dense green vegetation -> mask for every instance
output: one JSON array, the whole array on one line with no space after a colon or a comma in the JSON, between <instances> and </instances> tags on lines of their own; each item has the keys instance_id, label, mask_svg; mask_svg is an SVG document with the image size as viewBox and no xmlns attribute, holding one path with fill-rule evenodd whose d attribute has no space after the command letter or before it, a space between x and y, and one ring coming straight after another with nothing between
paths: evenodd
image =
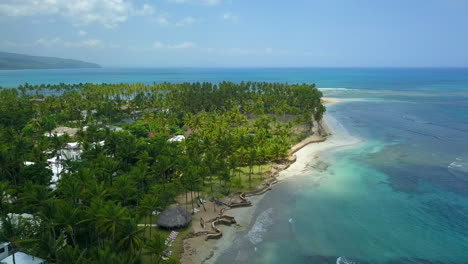
<instances>
[{"instance_id":1,"label":"dense green vegetation","mask_svg":"<svg viewBox=\"0 0 468 264\"><path fill-rule=\"evenodd\" d=\"M320 100L322 94L313 85L303 84L259 83L245 82L238 84L224 82L216 85L210 83L158 84L96 84L22 86L17 89L0 89L0 203L2 227L0 231L0 241L11 241L15 249L27 252L55 263L127 263L158 262L164 245L161 241L161 232L151 227L138 227L137 223L156 222L152 212L166 208L180 195L187 197L187 206L193 206L193 192L207 198L221 196L251 187L254 168L286 159L291 145L310 134L316 120L320 120L326 110ZM47 159L56 156L67 142L79 142L82 150L81 159L63 161L65 169L55 189L50 186L52 172L46 168ZM59 126L80 128L74 137L68 135L48 137L44 135ZM27 213L35 216L38 224L32 225L24 219L16 223L7 213ZM185 141L169 141L174 135L185 135ZM111 131L109 125L123 126L123 130ZM26 161L35 163L25 166Z\"/></svg>"},{"instance_id":2,"label":"dense green vegetation","mask_svg":"<svg viewBox=\"0 0 468 264\"><path fill-rule=\"evenodd\" d=\"M50 69L73 68L100 68L100 66L94 63L90 63L77 60L58 58L51 57L33 56L21 54L2 52L0 52L0 70L30 69Z\"/></svg>"}]
</instances>

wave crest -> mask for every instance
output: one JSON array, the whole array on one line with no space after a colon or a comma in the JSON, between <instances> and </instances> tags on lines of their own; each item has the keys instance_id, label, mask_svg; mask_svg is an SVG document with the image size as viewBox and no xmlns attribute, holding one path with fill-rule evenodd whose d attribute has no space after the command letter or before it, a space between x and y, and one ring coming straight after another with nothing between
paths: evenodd
<instances>
[{"instance_id":1,"label":"wave crest","mask_svg":"<svg viewBox=\"0 0 468 264\"><path fill-rule=\"evenodd\" d=\"M272 220L271 216L273 212L273 208L269 208L263 212L257 217L256 221L249 232L248 231L247 236L250 242L255 245L262 242L263 240L263 234L267 232L267 228L273 224L273 220Z\"/></svg>"},{"instance_id":2,"label":"wave crest","mask_svg":"<svg viewBox=\"0 0 468 264\"><path fill-rule=\"evenodd\" d=\"M453 162L449 164L447 168L449 172L458 177L467 177L468 175L468 159L460 157L457 157ZM468 178L466 179L467 181L468 179Z\"/></svg>"},{"instance_id":3,"label":"wave crest","mask_svg":"<svg viewBox=\"0 0 468 264\"><path fill-rule=\"evenodd\" d=\"M344 257L338 257L336 261L336 264L359 264L359 262L354 261Z\"/></svg>"}]
</instances>

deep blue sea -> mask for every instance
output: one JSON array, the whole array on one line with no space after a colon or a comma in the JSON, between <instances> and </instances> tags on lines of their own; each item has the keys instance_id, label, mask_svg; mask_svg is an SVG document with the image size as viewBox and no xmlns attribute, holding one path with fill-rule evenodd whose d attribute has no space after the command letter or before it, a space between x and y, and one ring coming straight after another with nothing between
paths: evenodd
<instances>
[{"instance_id":1,"label":"deep blue sea","mask_svg":"<svg viewBox=\"0 0 468 264\"><path fill-rule=\"evenodd\" d=\"M298 175L279 184L260 203L253 217L252 226L237 235L232 245L217 259L217 263L381 263L389 264L406 263L452 263L457 264L468 263L468 69L438 69L394 68L390 69L344 68L232 69L104 69L0 71L0 87L13 87L26 82L33 84L90 82L99 83L141 82L146 83L158 82L229 81L266 81L295 83L300 82L316 83L326 96L341 97L345 102L328 107L328 112L353 136L361 139L361 143L327 152L309 159L312 165Z\"/></svg>"}]
</instances>

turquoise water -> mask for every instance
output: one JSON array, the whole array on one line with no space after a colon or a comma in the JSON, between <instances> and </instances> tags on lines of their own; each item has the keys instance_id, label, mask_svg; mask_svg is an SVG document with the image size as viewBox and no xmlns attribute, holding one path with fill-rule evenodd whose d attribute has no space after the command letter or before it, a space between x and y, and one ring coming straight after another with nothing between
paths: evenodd
<instances>
[{"instance_id":1,"label":"turquoise water","mask_svg":"<svg viewBox=\"0 0 468 264\"><path fill-rule=\"evenodd\" d=\"M297 69L105 69L71 70L0 71L0 86L13 87L25 82L36 84L89 82L99 83L140 82L147 83L168 81L173 82L196 81L259 81L316 82L326 95L343 98L346 102L329 107L328 112L344 126L349 134L364 140L360 144L323 153L318 158L310 157L310 164L302 173L276 186L258 206L251 225L245 232L239 232L231 246L223 252L217 263L381 263L389 264L406 263L468 263L468 69Z\"/></svg>"},{"instance_id":2,"label":"turquoise water","mask_svg":"<svg viewBox=\"0 0 468 264\"><path fill-rule=\"evenodd\" d=\"M278 186L260 203L249 231L240 233L231 247L218 259L217 263L422 263L468 263L468 99L462 92L458 96L448 95L434 91L424 95L414 92L389 91L377 92L373 91L333 90L333 94L353 99L327 109L352 135L362 138L363 142L355 146L324 153L317 159L310 157L310 164L321 163L320 170L306 168L304 172Z\"/></svg>"},{"instance_id":3,"label":"turquoise water","mask_svg":"<svg viewBox=\"0 0 468 264\"><path fill-rule=\"evenodd\" d=\"M212 82L231 81L235 82L246 81L262 81L299 83L304 82L315 83L320 87L341 87L357 89L387 90L462 90L467 88L468 78L468 68L433 68L318 68L203 68L174 68L170 69L146 68L101 68L97 69L64 69L42 70L12 70L0 71L0 87L15 87L23 83L37 84L48 83L52 84L65 83L130 83L139 82L149 84L156 82L200 82L207 81Z\"/></svg>"},{"instance_id":4,"label":"turquoise water","mask_svg":"<svg viewBox=\"0 0 468 264\"><path fill-rule=\"evenodd\" d=\"M277 186L260 203L248 232L241 232L231 247L226 250L216 263L429 263L468 263L468 140L466 99L449 100L441 105L426 98L410 97L392 100L388 99L368 100L355 100L330 107L329 111L351 134L363 138L363 142L355 146L324 153L317 159L310 157L310 168Z\"/></svg>"}]
</instances>

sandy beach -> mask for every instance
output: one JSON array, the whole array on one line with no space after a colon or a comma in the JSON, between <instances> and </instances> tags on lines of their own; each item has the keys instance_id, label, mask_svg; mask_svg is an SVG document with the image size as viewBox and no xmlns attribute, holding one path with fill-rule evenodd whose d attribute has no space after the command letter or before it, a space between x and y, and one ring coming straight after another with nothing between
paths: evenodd
<instances>
[{"instance_id":1,"label":"sandy beach","mask_svg":"<svg viewBox=\"0 0 468 264\"><path fill-rule=\"evenodd\" d=\"M339 103L343 101L342 100L337 98L327 97L322 97L321 99L323 100L321 101L327 105L330 105L335 103Z\"/></svg>"},{"instance_id":2,"label":"sandy beach","mask_svg":"<svg viewBox=\"0 0 468 264\"><path fill-rule=\"evenodd\" d=\"M238 224L229 226L221 225L220 228L223 232L222 238L205 241L205 236L201 236L188 238L183 241L184 252L181 258L181 263L186 264L207 263L214 263L223 250L230 246L237 232L248 230L251 225L251 221L258 204L265 195L265 194L249 197L248 200L252 202L252 206L232 209L225 211L225 215L234 216ZM279 172L276 177L280 184L282 181L299 174L310 162L318 157L319 152L358 143L360 140L349 136L343 127L331 116L328 114L324 116L324 131L329 136L325 137L317 135L310 136L297 144L291 148L291 154L295 156L294 162L287 166L287 168ZM214 206L210 201L205 204L207 211L202 210L193 216L192 225L194 233L206 230L201 227L200 222L200 218L207 220L216 217L221 207L217 207L216 213L212 211ZM321 98L328 106L342 101L334 98Z\"/></svg>"}]
</instances>

